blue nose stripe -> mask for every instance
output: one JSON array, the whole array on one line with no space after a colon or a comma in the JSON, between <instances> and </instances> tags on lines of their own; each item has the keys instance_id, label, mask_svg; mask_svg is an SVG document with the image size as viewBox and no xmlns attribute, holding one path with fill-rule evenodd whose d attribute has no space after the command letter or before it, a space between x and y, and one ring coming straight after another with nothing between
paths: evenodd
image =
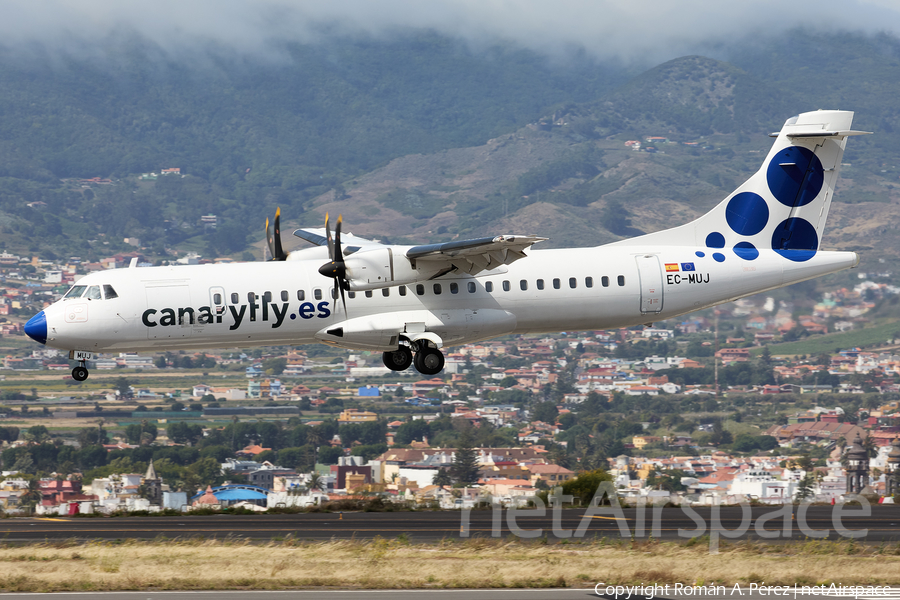
<instances>
[{"instance_id":1,"label":"blue nose stripe","mask_svg":"<svg viewBox=\"0 0 900 600\"><path fill-rule=\"evenodd\" d=\"M46 344L47 336L47 322L45 313L43 310L26 322L24 328L24 332L31 338L41 344Z\"/></svg>"}]
</instances>

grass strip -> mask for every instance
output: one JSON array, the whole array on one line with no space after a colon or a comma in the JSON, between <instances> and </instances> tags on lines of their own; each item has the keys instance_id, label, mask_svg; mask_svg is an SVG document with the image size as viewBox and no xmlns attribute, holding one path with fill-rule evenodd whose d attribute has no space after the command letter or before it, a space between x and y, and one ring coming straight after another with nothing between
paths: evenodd
<instances>
[{"instance_id":1,"label":"grass strip","mask_svg":"<svg viewBox=\"0 0 900 600\"><path fill-rule=\"evenodd\" d=\"M238 539L212 541L200 538L81 543L69 542L0 546L0 592L86 592L144 590L191 590L340 588L345 589L416 589L589 587L597 583L628 585L645 584L726 585L760 583L771 585L895 585L900 583L900 545L868 545L845 541L807 541L773 545L749 541L732 545L720 544L719 553L712 556L702 538L687 543L596 539L571 543L490 539L448 540L435 544L414 544L404 534L397 538L362 541L308 542L291 538L260 544Z\"/></svg>"}]
</instances>

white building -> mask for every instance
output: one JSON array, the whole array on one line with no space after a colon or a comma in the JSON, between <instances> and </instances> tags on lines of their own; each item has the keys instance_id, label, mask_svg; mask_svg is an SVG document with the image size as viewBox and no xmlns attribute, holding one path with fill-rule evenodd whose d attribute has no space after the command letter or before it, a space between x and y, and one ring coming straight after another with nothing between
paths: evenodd
<instances>
[{"instance_id":1,"label":"white building","mask_svg":"<svg viewBox=\"0 0 900 600\"><path fill-rule=\"evenodd\" d=\"M755 499L765 503L780 504L790 501L797 487L795 482L776 479L770 472L754 469L738 473L732 481L729 491L731 495L742 495L750 499Z\"/></svg>"}]
</instances>

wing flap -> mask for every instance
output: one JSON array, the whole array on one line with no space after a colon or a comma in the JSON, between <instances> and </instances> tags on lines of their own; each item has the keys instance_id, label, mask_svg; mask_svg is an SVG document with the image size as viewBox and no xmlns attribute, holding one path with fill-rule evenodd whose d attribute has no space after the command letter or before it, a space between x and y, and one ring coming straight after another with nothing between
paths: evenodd
<instances>
[{"instance_id":1,"label":"wing flap","mask_svg":"<svg viewBox=\"0 0 900 600\"><path fill-rule=\"evenodd\" d=\"M459 270L474 275L484 270L497 268L502 265L507 265L526 256L524 251L534 244L549 239L544 237L515 235L500 235L502 236L489 237L438 244L433 244L411 247L405 255L412 261L443 262L451 264Z\"/></svg>"}]
</instances>

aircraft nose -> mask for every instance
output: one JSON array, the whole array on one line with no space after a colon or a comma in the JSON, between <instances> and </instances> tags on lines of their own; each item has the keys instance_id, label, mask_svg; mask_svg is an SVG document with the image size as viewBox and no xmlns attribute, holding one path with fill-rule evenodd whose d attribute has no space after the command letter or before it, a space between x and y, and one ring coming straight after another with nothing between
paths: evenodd
<instances>
[{"instance_id":1,"label":"aircraft nose","mask_svg":"<svg viewBox=\"0 0 900 600\"><path fill-rule=\"evenodd\" d=\"M44 311L42 311L27 321L24 327L24 332L31 338L41 344L46 344L47 338L47 319Z\"/></svg>"}]
</instances>

